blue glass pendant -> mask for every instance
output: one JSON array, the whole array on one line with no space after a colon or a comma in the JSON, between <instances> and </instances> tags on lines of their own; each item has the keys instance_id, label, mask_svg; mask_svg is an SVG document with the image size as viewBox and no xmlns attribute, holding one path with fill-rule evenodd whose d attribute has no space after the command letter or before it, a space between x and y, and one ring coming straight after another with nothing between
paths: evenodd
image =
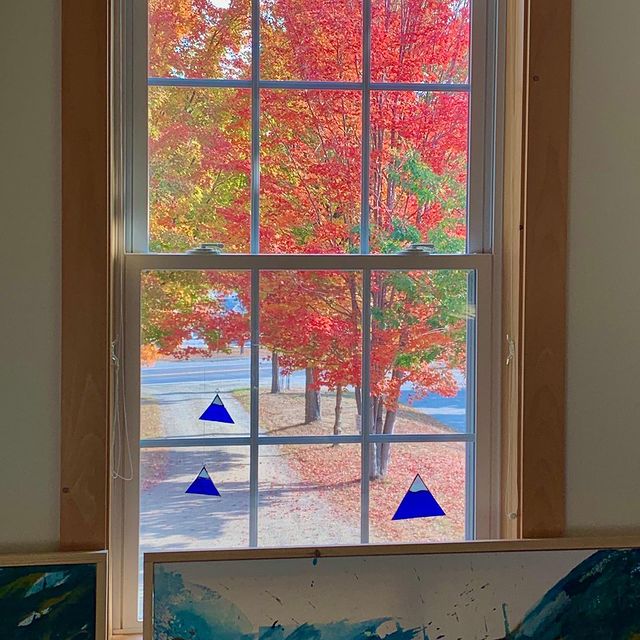
<instances>
[{"instance_id":1,"label":"blue glass pendant","mask_svg":"<svg viewBox=\"0 0 640 640\"><path fill-rule=\"evenodd\" d=\"M392 519L397 520L417 518L443 516L446 515L442 508L437 501L422 479L419 474L417 474L397 509L395 514Z\"/></svg>"}]
</instances>

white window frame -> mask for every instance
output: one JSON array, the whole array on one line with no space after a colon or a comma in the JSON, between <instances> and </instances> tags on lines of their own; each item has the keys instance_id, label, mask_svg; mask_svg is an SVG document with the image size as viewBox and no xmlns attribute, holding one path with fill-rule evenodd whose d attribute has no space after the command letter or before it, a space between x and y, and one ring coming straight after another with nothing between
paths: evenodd
<instances>
[{"instance_id":1,"label":"white window frame","mask_svg":"<svg viewBox=\"0 0 640 640\"><path fill-rule=\"evenodd\" d=\"M251 349L251 408L249 437L171 439L170 447L191 446L247 445L251 447L250 492L250 544L257 544L258 494L258 451L261 444L318 444L335 440L359 443L365 452L370 443L380 441L410 442L467 441L467 474L466 536L470 539L486 539L499 536L499 460L500 242L493 230L500 228L500 185L497 180L501 156L501 60L504 6L502 0L472 0L472 31L469 85L439 85L416 83L369 83L368 11L371 0L364 0L363 82L259 81L258 38L252 38L252 80L168 81L151 80L150 84L227 87L242 86L252 89L251 254L154 254L148 252L147 153L147 0L117 0L114 10L114 59L119 62L114 70L114 86L119 88L117 122L121 190L116 217L121 242L119 299L122 310L120 333L123 341L124 435L130 443L133 473L131 478L114 480L112 493L113 629L126 633L139 633L138 608L138 574L140 411L140 276L145 270L242 270L251 272L251 345L258 343L259 272L263 270L346 270L363 272L363 366L362 371L363 425L370 423L369 382L369 327L370 273L375 270L468 270L474 274L468 291L477 310L468 331L467 388L476 392L467 394L469 430L465 434L394 436L376 435L363 428L362 435L288 437L259 435L258 419L258 348ZM466 91L470 93L470 112L467 253L457 255L368 255L369 147L362 151L361 254L279 255L258 253L259 208L258 151L259 88L287 89L355 89L363 91L362 140L368 140L369 90L395 90ZM361 517L362 542L368 542L368 494L363 490ZM259 30L258 1L252 3L252 29L254 36ZM362 455L363 482L368 486L368 455ZM144 441L141 446L170 446L160 440Z\"/></svg>"}]
</instances>

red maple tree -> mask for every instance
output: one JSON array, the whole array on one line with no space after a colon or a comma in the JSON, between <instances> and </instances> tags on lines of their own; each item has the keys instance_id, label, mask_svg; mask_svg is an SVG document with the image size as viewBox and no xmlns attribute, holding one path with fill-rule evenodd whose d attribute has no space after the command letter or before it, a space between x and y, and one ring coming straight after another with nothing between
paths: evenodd
<instances>
[{"instance_id":1,"label":"red maple tree","mask_svg":"<svg viewBox=\"0 0 640 640\"><path fill-rule=\"evenodd\" d=\"M260 102L260 249L268 253L352 253L360 251L362 147L370 146L369 196L370 252L392 254L416 242L432 242L440 252L459 252L465 247L468 99L466 91L372 90L368 140L362 140L362 92L358 89L261 89ZM150 243L154 251L183 251L201 242L223 242L226 252L248 252L250 232L250 162L251 96L248 88L149 87ZM411 383L415 397L433 392L452 395L458 388L451 370L464 366L466 317L466 272L375 272L372 277L371 394L373 432L393 434L401 388ZM305 422L317 419L321 388L334 390L339 404L345 387L352 387L360 408L362 284L360 274L337 272L264 272L261 277L260 343L277 358L275 373L304 369L307 373ZM179 357L220 352L249 341L249 279L246 273L155 272L144 275L143 339L148 351ZM265 79L360 82L364 73L361 2L354 0L265 0L261 7L260 76ZM370 69L372 82L466 83L468 78L469 12L468 0L372 0ZM154 76L248 79L251 75L250 0L149 0L149 75ZM387 474L389 446L372 448L372 478ZM195 334L206 347L184 347ZM226 303L232 296L239 301L234 310ZM340 429L337 404L335 432Z\"/></svg>"}]
</instances>

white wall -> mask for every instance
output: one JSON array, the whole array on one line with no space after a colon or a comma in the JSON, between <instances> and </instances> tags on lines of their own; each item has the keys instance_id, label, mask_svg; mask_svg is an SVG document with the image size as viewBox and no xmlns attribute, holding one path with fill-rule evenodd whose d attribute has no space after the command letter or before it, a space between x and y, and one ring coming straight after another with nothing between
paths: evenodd
<instances>
[{"instance_id":1,"label":"white wall","mask_svg":"<svg viewBox=\"0 0 640 640\"><path fill-rule=\"evenodd\" d=\"M60 243L60 94L59 0L0 0L0 231L2 235L0 254L0 451L0 550L14 550L26 548L55 548L58 540L59 437Z\"/></svg>"},{"instance_id":2,"label":"white wall","mask_svg":"<svg viewBox=\"0 0 640 640\"><path fill-rule=\"evenodd\" d=\"M568 318L568 522L571 532L640 528L640 262L640 50L637 37L640 32L640 2L634 0L573 0L573 36Z\"/></svg>"}]
</instances>

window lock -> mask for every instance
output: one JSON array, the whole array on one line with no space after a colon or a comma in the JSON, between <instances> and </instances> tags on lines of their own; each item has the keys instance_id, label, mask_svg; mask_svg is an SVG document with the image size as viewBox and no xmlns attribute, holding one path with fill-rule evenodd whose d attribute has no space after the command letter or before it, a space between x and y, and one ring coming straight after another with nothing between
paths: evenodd
<instances>
[{"instance_id":1,"label":"window lock","mask_svg":"<svg viewBox=\"0 0 640 640\"><path fill-rule=\"evenodd\" d=\"M435 254L435 245L431 243L414 243L399 253L404 254L414 254L418 253L423 254Z\"/></svg>"},{"instance_id":2,"label":"window lock","mask_svg":"<svg viewBox=\"0 0 640 640\"><path fill-rule=\"evenodd\" d=\"M224 244L219 242L213 243L203 243L198 246L187 251L188 254L222 254L223 252Z\"/></svg>"}]
</instances>

